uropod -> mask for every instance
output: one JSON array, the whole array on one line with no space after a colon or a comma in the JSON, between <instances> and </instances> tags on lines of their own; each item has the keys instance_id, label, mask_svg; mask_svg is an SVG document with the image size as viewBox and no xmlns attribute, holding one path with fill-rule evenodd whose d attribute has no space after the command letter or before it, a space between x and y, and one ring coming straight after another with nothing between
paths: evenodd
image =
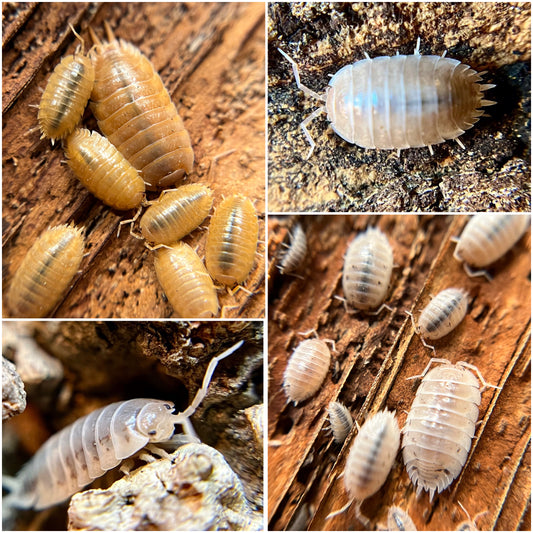
<instances>
[{"instance_id":1,"label":"uropod","mask_svg":"<svg viewBox=\"0 0 533 533\"><path fill-rule=\"evenodd\" d=\"M419 53L420 38L413 55L380 56L372 59L365 53L366 58L341 68L331 79L324 94L318 94L301 83L297 65L285 52L279 50L292 66L297 85L304 93L325 103L300 124L311 147L306 159L311 158L315 145L307 128L308 124L322 112L327 112L328 118L334 131L346 141L364 148L394 150L427 146L432 154L432 146L453 138L464 148L458 137L475 124L483 114L481 108L496 103L483 98L484 91L495 86L491 84L481 84L483 72L479 73L459 61L441 56L424 56Z\"/></svg>"}]
</instances>

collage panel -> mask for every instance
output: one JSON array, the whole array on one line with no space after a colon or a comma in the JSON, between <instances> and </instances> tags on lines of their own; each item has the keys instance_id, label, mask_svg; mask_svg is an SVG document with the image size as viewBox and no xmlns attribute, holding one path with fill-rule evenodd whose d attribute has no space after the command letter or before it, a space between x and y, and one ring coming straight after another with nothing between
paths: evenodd
<instances>
[{"instance_id":1,"label":"collage panel","mask_svg":"<svg viewBox=\"0 0 533 533\"><path fill-rule=\"evenodd\" d=\"M268 420L268 530L350 531L357 530L409 530L410 519L419 531L447 531L460 529L499 530L528 529L530 521L531 305L531 236L529 215L512 214L444 215L277 215L269 217Z\"/></svg>"},{"instance_id":2,"label":"collage panel","mask_svg":"<svg viewBox=\"0 0 533 533\"><path fill-rule=\"evenodd\" d=\"M9 418L3 425L3 485L10 490L3 497L3 530L128 530L263 530L263 322L103 321L3 321L3 419Z\"/></svg>"},{"instance_id":3,"label":"collage panel","mask_svg":"<svg viewBox=\"0 0 533 533\"><path fill-rule=\"evenodd\" d=\"M530 211L531 153L530 147L531 3L455 2L374 2L370 3L306 2L270 2L268 6L268 158L269 212L447 212Z\"/></svg>"},{"instance_id":4,"label":"collage panel","mask_svg":"<svg viewBox=\"0 0 533 533\"><path fill-rule=\"evenodd\" d=\"M71 3L3 4L3 311L8 317L115 318L259 318L265 315L264 265L265 217L265 5L260 3L231 2L223 3Z\"/></svg>"}]
</instances>

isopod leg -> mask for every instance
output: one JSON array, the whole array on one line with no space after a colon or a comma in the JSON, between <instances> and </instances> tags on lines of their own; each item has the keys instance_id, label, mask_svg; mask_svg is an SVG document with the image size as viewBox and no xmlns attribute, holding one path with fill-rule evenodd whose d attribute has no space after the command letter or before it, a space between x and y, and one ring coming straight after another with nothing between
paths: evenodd
<instances>
[{"instance_id":1,"label":"isopod leg","mask_svg":"<svg viewBox=\"0 0 533 533\"><path fill-rule=\"evenodd\" d=\"M489 271L483 270L473 271L467 263L466 262L462 264L465 271L469 277L475 277L484 276L489 282L492 281L492 278L488 272Z\"/></svg>"},{"instance_id":2,"label":"isopod leg","mask_svg":"<svg viewBox=\"0 0 533 533\"><path fill-rule=\"evenodd\" d=\"M307 140L310 145L309 151L305 159L307 160L310 159L316 145L309 132L306 126L319 115L327 109L323 106L314 111L312 114L307 117L301 122L300 126Z\"/></svg>"},{"instance_id":3,"label":"isopod leg","mask_svg":"<svg viewBox=\"0 0 533 533\"><path fill-rule=\"evenodd\" d=\"M423 372L419 375L412 376L408 378L406 378L406 380L410 380L419 378L423 378L427 373L429 370L430 366L434 363L452 364L449 360L441 358L431 358Z\"/></svg>"},{"instance_id":4,"label":"isopod leg","mask_svg":"<svg viewBox=\"0 0 533 533\"><path fill-rule=\"evenodd\" d=\"M460 365L466 368L468 368L474 371L477 375L482 385L482 388L480 392L482 392L487 388L494 388L500 390L502 389L502 387L487 383L484 379L477 366L471 364L466 362L461 362L457 364Z\"/></svg>"},{"instance_id":5,"label":"isopod leg","mask_svg":"<svg viewBox=\"0 0 533 533\"><path fill-rule=\"evenodd\" d=\"M306 95L322 101L326 100L324 95L320 95L311 89L301 83L300 79L299 70L297 65L295 61L278 47L278 51L291 63L296 83L299 89L303 91Z\"/></svg>"},{"instance_id":6,"label":"isopod leg","mask_svg":"<svg viewBox=\"0 0 533 533\"><path fill-rule=\"evenodd\" d=\"M347 504L338 510L331 513L326 516L325 520L329 520L347 511L354 501L353 497L352 499L349 500Z\"/></svg>"}]
</instances>

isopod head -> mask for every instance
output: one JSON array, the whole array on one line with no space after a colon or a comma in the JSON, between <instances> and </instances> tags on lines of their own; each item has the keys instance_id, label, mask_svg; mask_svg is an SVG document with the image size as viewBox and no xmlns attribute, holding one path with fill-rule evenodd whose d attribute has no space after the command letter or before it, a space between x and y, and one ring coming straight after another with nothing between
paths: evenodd
<instances>
[{"instance_id":1,"label":"isopod head","mask_svg":"<svg viewBox=\"0 0 533 533\"><path fill-rule=\"evenodd\" d=\"M174 432L174 418L172 414L174 410L174 404L170 402L151 400L150 403L146 403L137 416L136 423L139 433L147 437L149 442L161 442L170 438Z\"/></svg>"}]
</instances>

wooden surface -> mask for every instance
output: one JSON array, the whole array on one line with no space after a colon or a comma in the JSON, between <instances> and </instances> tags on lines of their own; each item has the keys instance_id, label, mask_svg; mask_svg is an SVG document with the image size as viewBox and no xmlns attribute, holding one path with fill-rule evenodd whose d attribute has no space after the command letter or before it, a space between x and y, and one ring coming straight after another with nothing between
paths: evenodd
<instances>
[{"instance_id":1,"label":"wooden surface","mask_svg":"<svg viewBox=\"0 0 533 533\"><path fill-rule=\"evenodd\" d=\"M360 425L366 416L386 408L395 411L402 428L420 382L405 380L422 372L433 353L422 345L406 312L413 311L415 318L433 295L450 286L464 287L472 298L466 318L452 333L434 343L437 355L455 362L466 361L477 366L487 382L501 386L503 390L487 389L482 396L479 422L466 465L458 479L431 503L426 492L417 499L399 453L384 487L362 504L362 512L370 519L372 528L386 524L387 507L395 504L408 511L420 531L454 530L465 517L456 502L460 501L472 516L488 510L477 522L480 530L530 530L530 290L530 235L529 231L511 251L488 269L495 278L490 283L484 278L468 278L461 265L452 258L454 246L449 237L460 235L467 218L463 216L298 216L307 235L309 249L307 261L298 272L304 279L280 275L275 265L281 243L298 217L270 218L269 236L269 521L271 530L284 530L295 520L305 519L298 528L313 530L358 530L363 526L355 518L354 505L344 514L326 522L325 517L348 502L341 476L348 452L357 430L353 429L343 447L336 446L324 428L328 427L326 407L334 399L346 404ZM347 246L359 230L376 224L387 235L393 248L395 264L387 303L394 309L376 315L346 313L342 304L333 295L343 296L341 283L343 259ZM288 405L281 386L288 357L304 337L297 333L316 328L319 337L337 342L331 371L317 395L297 406Z\"/></svg>"},{"instance_id":2,"label":"wooden surface","mask_svg":"<svg viewBox=\"0 0 533 533\"><path fill-rule=\"evenodd\" d=\"M91 42L87 28L90 24L101 38L104 20L109 22L116 36L132 42L145 53L161 76L189 132L195 154L195 167L188 181L207 184L215 191L215 208L224 196L240 193L251 198L261 219L259 240L264 240L265 191L264 186L264 3L108 3L12 4L3 4L3 284L4 291L29 247L46 228L71 221L86 229L87 254L71 289L57 307L53 317L171 317L172 311L155 276L152 254L126 230L116 237L119 222L130 217L135 213L113 211L90 194L62 161L65 157L60 145L53 146L36 131L28 131L37 126L37 105L50 73L65 55L72 54L79 44L67 25L71 23L89 46ZM254 295L239 291L235 296L219 291L221 306L237 306L226 310L227 317L260 317L264 315L264 258L261 243L254 268L245 285ZM184 240L196 247L203 258L206 232L200 229ZM88 109L82 122L87 128L96 129L96 122ZM230 150L234 151L213 163L215 157Z\"/></svg>"}]
</instances>

